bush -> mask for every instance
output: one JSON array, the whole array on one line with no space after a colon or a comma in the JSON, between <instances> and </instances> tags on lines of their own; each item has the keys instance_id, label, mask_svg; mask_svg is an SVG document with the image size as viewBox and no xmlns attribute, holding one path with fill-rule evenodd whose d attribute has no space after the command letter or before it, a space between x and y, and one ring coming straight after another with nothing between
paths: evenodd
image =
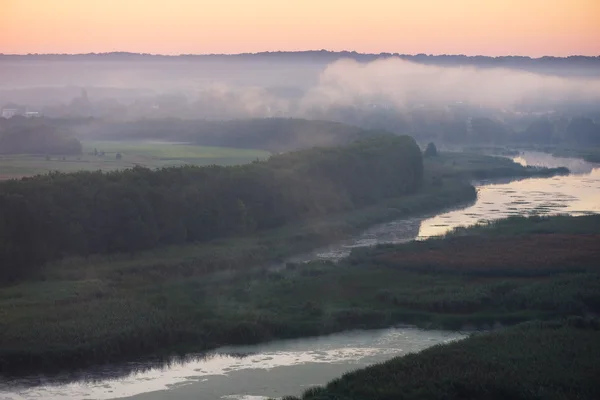
<instances>
[{"instance_id":1,"label":"bush","mask_svg":"<svg viewBox=\"0 0 600 400\"><path fill-rule=\"evenodd\" d=\"M434 143L432 142L430 142L427 146L425 151L424 152L424 157L434 157L438 155L437 149Z\"/></svg>"}]
</instances>

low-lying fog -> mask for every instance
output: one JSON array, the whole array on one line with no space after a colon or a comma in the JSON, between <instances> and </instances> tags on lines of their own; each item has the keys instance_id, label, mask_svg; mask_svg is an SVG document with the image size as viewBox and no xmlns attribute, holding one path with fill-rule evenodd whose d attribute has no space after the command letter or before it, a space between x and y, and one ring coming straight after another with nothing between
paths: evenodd
<instances>
[{"instance_id":1,"label":"low-lying fog","mask_svg":"<svg viewBox=\"0 0 600 400\"><path fill-rule=\"evenodd\" d=\"M476 65L434 65L419 63L396 57L386 57L365 62L347 58L327 62L326 58L278 58L267 55L249 56L245 58L153 58L129 61L104 55L93 58L73 58L39 59L32 57L0 57L0 107L22 107L51 116L71 116L78 113L69 106L85 91L92 108L89 112L93 116L123 119L134 119L142 117L230 118L286 116L320 117L322 113L338 109L354 109L401 112L409 109L463 107L511 111L520 110L542 112L570 108L600 109L600 72L583 74L568 72L581 70L580 61L563 59L556 74L542 73L540 68L526 68L515 62L511 63L488 58ZM586 58L587 62L600 65L600 59ZM514 68L502 68L506 64Z\"/></svg>"}]
</instances>

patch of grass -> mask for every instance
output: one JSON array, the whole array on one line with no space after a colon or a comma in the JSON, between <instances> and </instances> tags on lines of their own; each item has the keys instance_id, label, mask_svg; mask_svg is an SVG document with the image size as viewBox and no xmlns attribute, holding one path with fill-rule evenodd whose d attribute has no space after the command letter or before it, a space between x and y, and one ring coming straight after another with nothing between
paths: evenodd
<instances>
[{"instance_id":1,"label":"patch of grass","mask_svg":"<svg viewBox=\"0 0 600 400\"><path fill-rule=\"evenodd\" d=\"M470 227L460 227L444 236L446 237L470 235L484 236L491 237L536 234L552 233L557 234L578 234L587 235L599 233L600 227L600 216L596 215L592 215L581 217L574 217L567 215L559 215L551 217L543 216L514 216L504 219L494 221L490 221Z\"/></svg>"},{"instance_id":2,"label":"patch of grass","mask_svg":"<svg viewBox=\"0 0 600 400\"><path fill-rule=\"evenodd\" d=\"M69 172L86 171L111 171L133 167L138 165L150 168L158 168L185 165L233 165L249 163L257 159L263 160L269 157L269 152L261 150L203 146L188 144L146 141L86 141L82 142L84 148L81 155L52 156L23 154L15 155L0 155L0 180L10 179L47 173L51 171ZM116 154L121 153L121 158L117 159Z\"/></svg>"},{"instance_id":3,"label":"patch of grass","mask_svg":"<svg viewBox=\"0 0 600 400\"><path fill-rule=\"evenodd\" d=\"M429 399L594 399L600 397L600 365L597 358L600 353L600 323L596 320L587 321L576 318L554 323L529 323L498 332L474 335L469 338L448 344L437 345L419 353L407 355L342 376L323 387L309 389L301 398L305 400L343 399L348 400ZM284 397L285 400L300 400L294 397Z\"/></svg>"},{"instance_id":4,"label":"patch of grass","mask_svg":"<svg viewBox=\"0 0 600 400\"><path fill-rule=\"evenodd\" d=\"M586 269L547 274L533 285L530 277L513 275L486 277L469 276L458 270L454 273L433 274L428 271L397 267L360 251L339 264L317 262L272 269L287 257L346 237L376 223L432 211L475 199L475 189L461 179L465 174L457 173L426 184L419 193L388 200L375 206L245 237L222 239L207 243L165 247L138 253L65 259L50 265L29 281L0 289L0 373L4 374L75 367L142 356L198 351L223 345L254 343L271 339L323 334L347 329L384 327L397 323L412 323L427 327L489 327L497 323L511 324L527 320L583 313L598 309L599 278L590 266L598 261L585 259ZM373 248L380 257L382 251L396 252L399 247ZM595 226L583 219L572 226ZM556 298L568 306L556 309Z\"/></svg>"},{"instance_id":5,"label":"patch of grass","mask_svg":"<svg viewBox=\"0 0 600 400\"><path fill-rule=\"evenodd\" d=\"M323 334L347 329L384 327L399 323L411 323L419 326L455 329L488 328L531 320L592 314L600 312L600 276L596 249L572 263L553 262L554 254L548 250L550 260L532 258L523 263L506 251L510 238L500 237L502 246L481 251L495 237L483 237L481 243L473 236L460 250L465 264L447 263L448 258L431 256L431 252L455 251L456 242L436 240L357 251L348 259L339 263L315 262L275 270L250 268L256 260L270 260L281 235L279 239L263 237L254 242L239 238L240 250L235 250L234 242L216 243L204 250L204 256L174 263L175 252L165 252L162 259L117 259L89 264L65 261L54 266L46 282L30 282L1 290L0 369L5 374L25 370L76 366L148 354L197 351L227 344L254 343L271 339ZM538 242L538 233L524 241L518 235L512 238L514 246L532 246L536 243L554 247L554 242ZM562 236L563 246L578 247L583 237L575 234ZM577 217L579 221L597 217Z\"/></svg>"},{"instance_id":6,"label":"patch of grass","mask_svg":"<svg viewBox=\"0 0 600 400\"><path fill-rule=\"evenodd\" d=\"M126 155L149 157L157 159L174 160L215 159L266 159L270 154L268 151L239 148L205 146L183 143L177 143L154 141L82 141L85 153L93 152L95 148L99 152L104 152L109 155L119 153Z\"/></svg>"}]
</instances>

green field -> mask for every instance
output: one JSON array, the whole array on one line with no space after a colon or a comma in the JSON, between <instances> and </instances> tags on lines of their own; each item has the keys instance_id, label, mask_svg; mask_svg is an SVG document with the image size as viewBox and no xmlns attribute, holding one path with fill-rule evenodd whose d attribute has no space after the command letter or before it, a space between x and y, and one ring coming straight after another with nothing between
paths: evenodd
<instances>
[{"instance_id":1,"label":"green field","mask_svg":"<svg viewBox=\"0 0 600 400\"><path fill-rule=\"evenodd\" d=\"M567 285L562 297L576 309L596 287L598 279L591 271L556 275L557 264L539 266L549 276L529 291L530 276L503 276L499 282L483 279L471 279L463 274L434 275L411 270L405 266L389 268L399 250L387 249L392 260L371 263L370 255L361 252L339 265L315 262L301 267L291 264L282 270L272 271L269 267L289 257L344 238L372 224L432 211L475 199L476 191L465 180L471 178L471 171L490 176L521 176L545 171L530 171L516 164L506 165L503 158L447 154L425 163L426 182L417 193L385 200L373 206L244 236L219 239L204 243L168 246L134 253L67 258L47 265L26 280L0 288L0 375L17 371L66 368L149 355L196 351L232 344L254 343L271 339L314 335L354 328L382 327L401 322L433 326L457 327L523 321L535 316L564 315L564 310L548 311L546 301L552 307L552 287ZM565 222L550 228L553 232L576 233L590 222L594 234L597 220L579 219L575 224L574 232L565 231ZM591 245L576 238L558 238L558 244L579 244L585 257ZM510 294L491 304L485 300L499 292ZM524 245L527 251L546 241L535 241ZM492 264L491 273L505 274L504 269ZM421 249L415 249L413 257L417 266ZM517 245L504 242L504 249ZM541 296L541 305L534 301L536 296Z\"/></svg>"},{"instance_id":2,"label":"green field","mask_svg":"<svg viewBox=\"0 0 600 400\"><path fill-rule=\"evenodd\" d=\"M177 143L145 141L84 141L82 155L52 156L24 154L0 156L0 179L9 179L46 173L50 171L73 172L84 170L91 171L99 170L110 171L133 167L137 165L152 168L157 168L182 165L232 165L248 163L258 159L265 159L269 157L269 152L261 150L203 146ZM116 154L121 153L121 159L117 159ZM97 149L98 155L93 151Z\"/></svg>"}]
</instances>

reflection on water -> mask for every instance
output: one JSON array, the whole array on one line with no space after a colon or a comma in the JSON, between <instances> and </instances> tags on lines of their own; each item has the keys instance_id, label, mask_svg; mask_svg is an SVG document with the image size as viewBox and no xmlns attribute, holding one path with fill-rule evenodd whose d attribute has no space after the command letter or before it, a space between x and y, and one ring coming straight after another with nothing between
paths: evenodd
<instances>
[{"instance_id":1,"label":"reflection on water","mask_svg":"<svg viewBox=\"0 0 600 400\"><path fill-rule=\"evenodd\" d=\"M132 364L122 367L107 367L90 370L75 383L48 384L35 377L11 381L0 385L0 399L111 399L135 396L139 399L161 399L165 398L190 399L260 399L264 397L277 397L292 393L299 394L310 386L322 384L348 371L386 360L395 356L421 350L432 345L458 339L465 336L459 333L440 331L424 331L412 328L398 328L372 331L356 331L321 337L271 342L262 345L227 347L219 349L203 356L164 366L148 364ZM130 368L131 373L123 378L124 368ZM142 370L135 373L136 367Z\"/></svg>"},{"instance_id":2,"label":"reflection on water","mask_svg":"<svg viewBox=\"0 0 600 400\"><path fill-rule=\"evenodd\" d=\"M551 168L562 167L567 167L572 174L587 174L591 173L593 169L600 167L600 164L589 163L579 158L569 158L552 156L551 154L539 152L523 152L518 156L514 157L513 161L517 162L524 166L534 166Z\"/></svg>"},{"instance_id":3,"label":"reflection on water","mask_svg":"<svg viewBox=\"0 0 600 400\"><path fill-rule=\"evenodd\" d=\"M350 332L325 337L273 342L261 345L223 348L200 357L194 357L166 365L146 363L88 370L81 376L64 376L62 384L47 384L41 376L0 383L0 399L108 399L130 397L152 400L165 398L188 399L234 399L255 400L292 394L299 394L308 387L325 383L349 371L439 343L463 337L459 334L437 331L424 331L409 328L361 332ZM475 204L427 218L410 218L378 225L367 230L353 239L339 243L293 259L292 261L307 261L313 259L338 259L349 254L352 248L383 243L398 243L445 233L456 227L517 215L566 213L573 214L600 213L600 168L580 160L556 158L542 153L526 153L515 159L522 164L552 167L566 166L575 174L550 178L531 179L502 183L483 182L477 184L478 198ZM73 383L64 383L74 378L80 379Z\"/></svg>"},{"instance_id":4,"label":"reflection on water","mask_svg":"<svg viewBox=\"0 0 600 400\"><path fill-rule=\"evenodd\" d=\"M562 176L544 179L530 179L518 181L507 184L493 184L478 186L478 200L475 205L464 209L451 211L422 221L418 237L423 238L443 234L458 226L466 226L481 222L499 219L517 215L545 215L565 213L573 215L579 215L593 213L600 213L600 169L595 169L590 174Z\"/></svg>"},{"instance_id":5,"label":"reflection on water","mask_svg":"<svg viewBox=\"0 0 600 400\"><path fill-rule=\"evenodd\" d=\"M287 261L294 262L305 262L320 259L337 261L349 255L353 248L371 246L383 243L400 243L412 240L419 235L422 218L409 218L376 225L366 230L357 236L349 239L316 249L311 252L293 257Z\"/></svg>"},{"instance_id":6,"label":"reflection on water","mask_svg":"<svg viewBox=\"0 0 600 400\"><path fill-rule=\"evenodd\" d=\"M538 178L508 181L500 183L496 181L484 181L475 183L478 193L477 202L464 208L452 210L427 218L408 218L378 225L371 228L354 238L315 250L311 253L293 259L290 261L307 261L311 259L324 259L336 261L349 255L352 248L387 243L400 243L444 234L459 226L467 226L517 215L548 215L566 213L573 215L600 213L600 165L577 159L554 157L546 153L526 152L513 159L523 165L553 167L567 166L573 173L569 175L546 178Z\"/></svg>"}]
</instances>

